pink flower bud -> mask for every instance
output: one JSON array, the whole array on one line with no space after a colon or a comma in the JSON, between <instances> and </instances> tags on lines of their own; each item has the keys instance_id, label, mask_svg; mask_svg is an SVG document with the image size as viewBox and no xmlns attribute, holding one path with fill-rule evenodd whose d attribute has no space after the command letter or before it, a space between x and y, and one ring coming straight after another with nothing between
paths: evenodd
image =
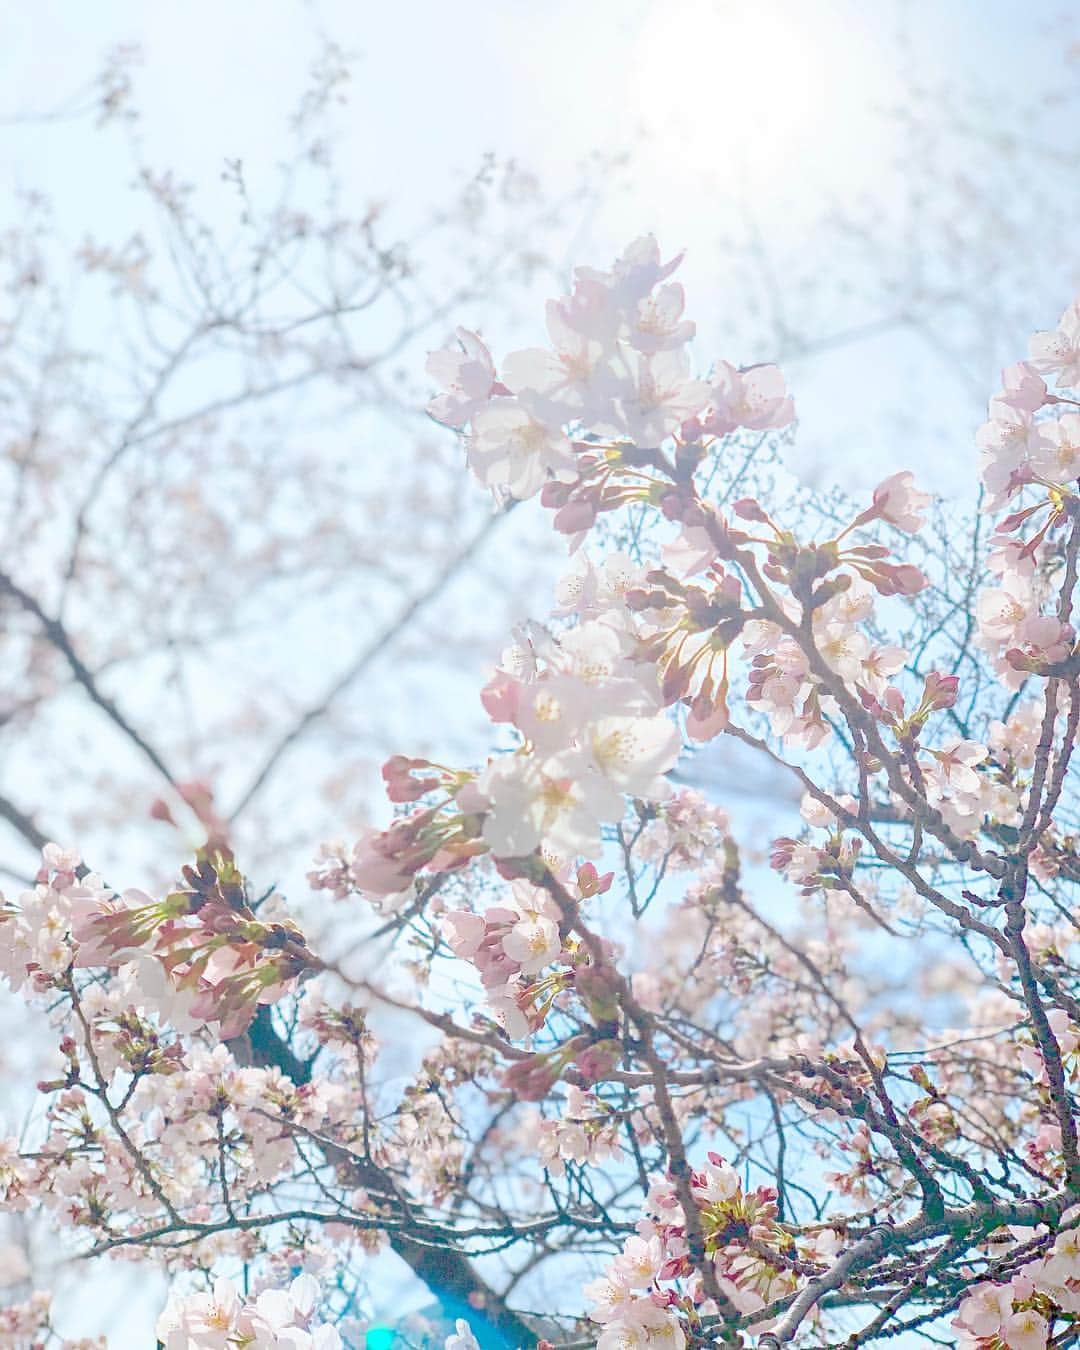
<instances>
[{"instance_id":1,"label":"pink flower bud","mask_svg":"<svg viewBox=\"0 0 1080 1350\"><path fill-rule=\"evenodd\" d=\"M569 502L556 512L553 521L554 528L560 533L575 534L590 529L597 519L597 509L595 503L591 500L576 499Z\"/></svg>"},{"instance_id":2,"label":"pink flower bud","mask_svg":"<svg viewBox=\"0 0 1080 1350\"><path fill-rule=\"evenodd\" d=\"M932 670L926 677L924 685L923 704L927 710L943 710L953 707L956 703L960 678L954 675L942 675Z\"/></svg>"},{"instance_id":3,"label":"pink flower bud","mask_svg":"<svg viewBox=\"0 0 1080 1350\"><path fill-rule=\"evenodd\" d=\"M597 872L595 865L588 861L578 869L577 881L580 897L583 899L607 892L613 882L614 872L609 872L601 876Z\"/></svg>"},{"instance_id":4,"label":"pink flower bud","mask_svg":"<svg viewBox=\"0 0 1080 1350\"><path fill-rule=\"evenodd\" d=\"M585 1081L591 1084L605 1080L618 1063L619 1053L618 1043L608 1042L602 1042L585 1047L576 1056L574 1062Z\"/></svg>"},{"instance_id":5,"label":"pink flower bud","mask_svg":"<svg viewBox=\"0 0 1080 1350\"><path fill-rule=\"evenodd\" d=\"M167 803L161 798L156 798L152 804L149 812L150 818L161 821L175 827L176 822Z\"/></svg>"},{"instance_id":6,"label":"pink flower bud","mask_svg":"<svg viewBox=\"0 0 1080 1350\"><path fill-rule=\"evenodd\" d=\"M755 498L748 497L737 500L732 506L733 512L741 518L761 523L768 523L768 517Z\"/></svg>"},{"instance_id":7,"label":"pink flower bud","mask_svg":"<svg viewBox=\"0 0 1080 1350\"><path fill-rule=\"evenodd\" d=\"M553 1067L547 1057L537 1054L514 1062L504 1071L501 1081L504 1087L522 1101L537 1102L544 1099L558 1080L559 1071Z\"/></svg>"}]
</instances>

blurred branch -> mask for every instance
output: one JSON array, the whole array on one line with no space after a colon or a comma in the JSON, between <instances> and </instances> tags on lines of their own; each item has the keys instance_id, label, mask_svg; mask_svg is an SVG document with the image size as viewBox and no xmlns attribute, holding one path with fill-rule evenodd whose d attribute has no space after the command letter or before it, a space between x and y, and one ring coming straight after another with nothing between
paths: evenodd
<instances>
[{"instance_id":1,"label":"blurred branch","mask_svg":"<svg viewBox=\"0 0 1080 1350\"><path fill-rule=\"evenodd\" d=\"M0 594L6 593L26 611L37 619L46 638L64 657L76 681L106 716L132 743L174 790L177 785L174 776L160 755L106 694L98 687L95 677L78 654L64 625L59 621L48 616L36 599L18 585L6 572L0 571Z\"/></svg>"},{"instance_id":2,"label":"blurred branch","mask_svg":"<svg viewBox=\"0 0 1080 1350\"><path fill-rule=\"evenodd\" d=\"M264 787L279 763L312 726L328 714L336 701L366 670L419 612L442 593L449 584L473 558L515 504L512 500L501 509L492 514L472 537L449 561L437 578L424 590L408 602L382 633L363 649L350 665L327 689L320 699L305 711L299 719L273 748L232 811L229 821L235 821Z\"/></svg>"}]
</instances>

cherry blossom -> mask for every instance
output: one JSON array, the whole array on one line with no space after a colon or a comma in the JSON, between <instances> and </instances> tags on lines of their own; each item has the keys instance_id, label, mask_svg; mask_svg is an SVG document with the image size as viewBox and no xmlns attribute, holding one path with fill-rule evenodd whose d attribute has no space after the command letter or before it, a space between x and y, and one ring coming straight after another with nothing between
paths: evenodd
<instances>
[{"instance_id":1,"label":"cherry blossom","mask_svg":"<svg viewBox=\"0 0 1080 1350\"><path fill-rule=\"evenodd\" d=\"M568 478L572 476L574 460L570 443L560 430L541 420L521 401L505 397L495 401L474 416L468 450L469 463L480 480L487 485L504 487L516 498L525 499L538 493L550 476Z\"/></svg>"},{"instance_id":2,"label":"cherry blossom","mask_svg":"<svg viewBox=\"0 0 1080 1350\"><path fill-rule=\"evenodd\" d=\"M167 1350L221 1350L234 1345L252 1346L254 1350L268 1350L272 1347L286 1347L290 1350L340 1350L343 1344L336 1328L329 1324L313 1325L312 1321L319 1292L318 1282L310 1275L302 1274L294 1279L287 1290L267 1289L253 1298L244 1299L230 1280L220 1279L215 1282L212 1293L172 1297L158 1320L157 1335Z\"/></svg>"},{"instance_id":3,"label":"cherry blossom","mask_svg":"<svg viewBox=\"0 0 1080 1350\"><path fill-rule=\"evenodd\" d=\"M1037 332L1030 340L1031 367L1040 374L1057 374L1057 388L1080 386L1080 301L1076 301L1065 310L1055 330Z\"/></svg>"},{"instance_id":4,"label":"cherry blossom","mask_svg":"<svg viewBox=\"0 0 1080 1350\"><path fill-rule=\"evenodd\" d=\"M906 533L915 533L923 527L926 518L921 514L931 501L930 495L914 489L914 475L909 471L902 471L887 478L875 489L873 506L882 519Z\"/></svg>"},{"instance_id":5,"label":"cherry blossom","mask_svg":"<svg viewBox=\"0 0 1080 1350\"><path fill-rule=\"evenodd\" d=\"M1056 419L1041 423L1041 444L1032 459L1032 469L1037 476L1053 484L1068 485L1080 478L1080 413L1067 413Z\"/></svg>"},{"instance_id":6,"label":"cherry blossom","mask_svg":"<svg viewBox=\"0 0 1080 1350\"><path fill-rule=\"evenodd\" d=\"M490 402L497 384L494 365L489 351L477 334L460 327L456 331L458 346L431 353L426 364L427 373L445 386L446 391L428 403L427 412L437 421L454 428L461 429Z\"/></svg>"},{"instance_id":7,"label":"cherry blossom","mask_svg":"<svg viewBox=\"0 0 1080 1350\"><path fill-rule=\"evenodd\" d=\"M975 1350L1032 1350L1069 1342L1080 1326L1080 1163L1074 751L1080 717L1074 595L1080 561L1080 419L1073 411L1075 309L1005 374L978 440L985 516L959 540L943 531L907 469L887 474L868 505L775 492L751 459L795 414L778 369L721 362L706 379L694 372L685 294L652 236L636 240L609 269L576 268L571 292L547 305L547 347L525 347L500 362L466 329L427 368L445 387L428 411L462 435L468 464L499 499L539 496L554 529L582 545L557 588L550 622L520 624L479 695L489 732L453 762L396 752L382 766L386 821L321 846L299 902L246 874L209 785L192 776L148 807L159 828L193 816L202 837L174 886L106 884L73 849L49 844L13 900L2 902L0 970L50 1038L32 1113L0 1142L0 1208L24 1225L44 1220L81 1254L155 1262L173 1281L157 1334L168 1350L277 1346L325 1350L357 1340L370 1255L389 1249L431 1288L446 1350L478 1346L490 1325L516 1345L685 1348L755 1340L766 1350L812 1338L861 1345L926 1327ZM0 1315L4 1343L59 1342L47 1295L21 1292ZM751 819L741 764L744 751L769 776L767 808ZM745 799L727 811L710 776ZM538 1288L560 1306L538 1313Z\"/></svg>"},{"instance_id":8,"label":"cherry blossom","mask_svg":"<svg viewBox=\"0 0 1080 1350\"><path fill-rule=\"evenodd\" d=\"M709 409L701 421L701 427L712 435L724 436L740 427L756 430L781 429L791 424L795 417L793 400L787 395L784 378L778 368L772 365L752 366L739 370L727 362L720 362L712 374Z\"/></svg>"}]
</instances>

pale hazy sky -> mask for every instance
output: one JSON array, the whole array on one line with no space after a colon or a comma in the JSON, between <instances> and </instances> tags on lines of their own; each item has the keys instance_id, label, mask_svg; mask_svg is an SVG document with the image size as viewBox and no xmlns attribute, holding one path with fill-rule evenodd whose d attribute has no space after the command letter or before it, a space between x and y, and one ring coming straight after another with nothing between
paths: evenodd
<instances>
[{"instance_id":1,"label":"pale hazy sky","mask_svg":"<svg viewBox=\"0 0 1080 1350\"><path fill-rule=\"evenodd\" d=\"M466 0L452 5L429 0L279 0L257 6L209 0L172 4L117 0L105 6L50 0L2 4L5 112L49 111L83 84L110 46L136 41L146 54L137 85L149 158L172 166L214 200L224 158L241 158L254 185L270 172L321 30L357 56L342 159L358 211L370 199L388 199L404 229L475 169L486 151L521 162L557 194L590 150L631 151L632 162L604 203L577 222L565 243L574 260L602 263L626 240L652 229L670 250L690 246L684 276L700 326L700 355L752 361L772 355L773 337L716 264L722 237L757 238L798 326L797 272L827 274L831 290L818 297L815 335L849 328L885 318L877 301L858 307L867 262L838 254L821 224L832 213L899 217L911 180L893 108L911 106L910 77L949 94L973 89L986 107L1037 104L1044 93L1077 85L1076 26L1058 0L728 0ZM910 455L935 489L959 492L970 475L962 457L941 454L943 444L967 446L981 386L994 377L991 358L941 378L946 363L919 334L887 328L880 337L808 362L790 355L789 369L800 402L802 459L820 479L841 459L868 481L916 431L924 440ZM114 165L90 126L61 122L0 128L0 184L42 187L54 195L71 230L124 228L120 146ZM1020 269L1012 345L1056 316L1078 277L1074 259L1057 247L1058 278L1040 295ZM1052 200L1077 183L1076 163L1050 166L1036 188ZM1075 150L1074 119L1049 114L1037 132ZM915 386L932 390L935 424L910 425ZM716 350L715 340L732 331L747 350ZM1007 194L1015 176L1005 165L999 190Z\"/></svg>"}]
</instances>

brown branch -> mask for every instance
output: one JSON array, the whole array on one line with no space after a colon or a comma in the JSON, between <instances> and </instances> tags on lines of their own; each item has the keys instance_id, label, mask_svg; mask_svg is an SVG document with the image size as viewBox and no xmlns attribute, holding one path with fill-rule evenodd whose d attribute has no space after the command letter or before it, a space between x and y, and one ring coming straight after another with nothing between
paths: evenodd
<instances>
[{"instance_id":1,"label":"brown branch","mask_svg":"<svg viewBox=\"0 0 1080 1350\"><path fill-rule=\"evenodd\" d=\"M514 1337L514 1346L534 1347L540 1338L477 1272L468 1258L447 1242L419 1241L408 1234L408 1214L404 1230L387 1230L389 1243L397 1255L412 1269L451 1318L463 1317L477 1333L492 1327ZM300 1061L286 1041L276 1034L268 1008L260 1007L246 1037L249 1049L230 1041L230 1048L238 1049L245 1061L278 1068L300 1086L311 1080L312 1061ZM315 1140L329 1163L348 1175L351 1183L382 1194L397 1190L388 1176L376 1164L325 1138Z\"/></svg>"},{"instance_id":2,"label":"brown branch","mask_svg":"<svg viewBox=\"0 0 1080 1350\"><path fill-rule=\"evenodd\" d=\"M6 797L0 795L0 816L11 824L18 833L22 835L35 850L39 851L51 840L39 828L31 817L22 811Z\"/></svg>"},{"instance_id":3,"label":"brown branch","mask_svg":"<svg viewBox=\"0 0 1080 1350\"><path fill-rule=\"evenodd\" d=\"M60 621L49 616L34 597L17 584L6 572L0 571L0 594L7 594L38 621L46 638L64 657L76 681L106 716L131 742L173 789L177 787L175 778L161 756L135 727L114 701L101 690L94 675L79 655L66 628Z\"/></svg>"}]
</instances>

